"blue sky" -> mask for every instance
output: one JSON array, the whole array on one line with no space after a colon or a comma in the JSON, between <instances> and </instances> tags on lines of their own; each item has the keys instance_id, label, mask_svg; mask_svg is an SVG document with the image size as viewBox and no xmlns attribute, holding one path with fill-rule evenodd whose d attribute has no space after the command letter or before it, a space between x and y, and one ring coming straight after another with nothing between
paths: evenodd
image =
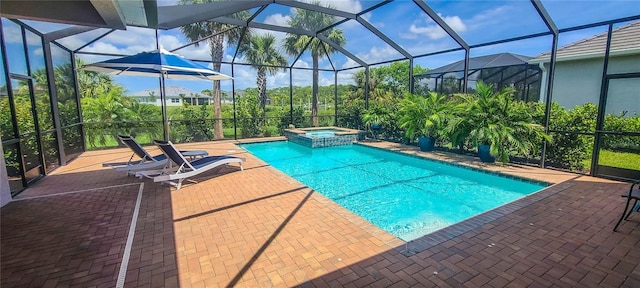
<instances>
[{"instance_id":1,"label":"blue sky","mask_svg":"<svg viewBox=\"0 0 640 288\"><path fill-rule=\"evenodd\" d=\"M546 27L528 0L494 1L425 1L470 45L547 31ZM396 0L362 16L365 19L399 45L413 55L435 52L458 47L457 43L435 24L413 1ZM559 28L579 25L640 14L640 6L636 0L614 1L559 1L541 0ZM400 58L401 54L354 20L336 26L343 31L347 41L344 47L353 54L368 63L372 63ZM130 55L155 49L155 30L131 27L124 31L117 31L82 49L87 52L101 52ZM551 36L472 49L471 57L504 52L533 56L551 50ZM294 13L294 9L278 4L271 4L254 21L287 27L287 22ZM159 80L153 77L118 76L115 80L125 86L129 92L158 88ZM462 59L465 53L455 52L442 55L416 58L414 63L424 67L435 68ZM326 0L321 3L350 12L357 13L380 2L365 0ZM234 72L236 89L255 87L256 72L248 66L235 65ZM189 43L177 28L169 31L159 31L159 42L165 49L170 50ZM73 50L108 30L99 29L78 35L61 39L60 43ZM561 46L605 31L606 26L561 34L559 40ZM208 46L203 41L199 47L190 46L175 52L191 59L204 60L210 59ZM338 69L359 66L339 52L332 55L331 63L326 59L321 60L320 67L331 69L331 64ZM195 91L211 88L211 83L206 81L178 81L168 80L167 85L180 85ZM282 71L268 77L269 88L289 85L289 73ZM294 70L293 84L303 86L311 85L311 71ZM8 55L16 44L17 34L11 25L3 25ZM49 32L66 27L66 25L25 21L40 31ZM357 69L337 73L339 84L352 84L352 75ZM295 67L311 67L312 57L306 52L296 63ZM333 72L320 73L320 85L328 85L333 83L334 76ZM88 63L110 59L105 57L82 55L83 60ZM285 37L285 33L254 30L259 34L272 33L279 41ZM226 61L231 61L235 52L235 48L227 48L224 57ZM176 4L176 0L158 0L159 6ZM222 90L231 90L231 81L222 81ZM220 72L231 75L230 65L223 65ZM33 46L32 54L42 53L41 48ZM286 55L289 64L295 57ZM241 57L236 62L245 62Z\"/></svg>"}]
</instances>

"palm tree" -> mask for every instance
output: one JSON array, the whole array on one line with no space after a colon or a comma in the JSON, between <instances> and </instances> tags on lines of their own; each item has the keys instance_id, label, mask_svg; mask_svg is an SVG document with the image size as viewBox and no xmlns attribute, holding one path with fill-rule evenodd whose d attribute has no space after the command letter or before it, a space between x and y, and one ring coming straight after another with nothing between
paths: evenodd
<instances>
[{"instance_id":1,"label":"palm tree","mask_svg":"<svg viewBox=\"0 0 640 288\"><path fill-rule=\"evenodd\" d=\"M117 85L111 75L88 70L80 69L77 74L77 78L78 84L80 90L79 92L82 98L88 97L89 98L93 98L98 97L103 94L108 93L111 89ZM76 67L83 67L86 63L80 59L76 59Z\"/></svg>"},{"instance_id":2,"label":"palm tree","mask_svg":"<svg viewBox=\"0 0 640 288\"><path fill-rule=\"evenodd\" d=\"M292 34L288 34L284 41L284 46L287 53L296 56L305 51L305 47L312 53L313 65L312 115L313 126L318 126L318 63L320 58L324 56L325 52L331 54L335 52L334 48L317 38L304 35ZM288 23L292 28L296 28L314 32L318 31L334 23L334 18L326 14L309 10L296 8L294 14L291 18ZM332 28L321 33L328 38L328 39L340 46L346 44L346 39L342 31L338 29ZM312 5L320 5L320 1L314 1ZM308 46L305 45L311 41Z\"/></svg>"},{"instance_id":3,"label":"palm tree","mask_svg":"<svg viewBox=\"0 0 640 288\"><path fill-rule=\"evenodd\" d=\"M275 74L280 68L274 66L283 66L287 65L287 59L276 49L275 44L276 38L271 34L252 36L245 53L245 58L258 72L256 82L258 90L258 97L260 106L264 113L267 99L267 82L266 75L268 71L270 75ZM263 65L273 65L271 66L260 66Z\"/></svg>"},{"instance_id":4,"label":"palm tree","mask_svg":"<svg viewBox=\"0 0 640 288\"><path fill-rule=\"evenodd\" d=\"M366 84L368 80L369 86L369 100L376 101L384 99L396 97L392 90L385 88L384 77L380 71L374 68L370 70L369 79L367 79L366 75L366 71L363 69L359 70L355 73L353 77L357 87L356 94L357 92L357 97L364 99L365 89ZM396 96L400 98L402 94Z\"/></svg>"},{"instance_id":5,"label":"palm tree","mask_svg":"<svg viewBox=\"0 0 640 288\"><path fill-rule=\"evenodd\" d=\"M208 41L213 68L215 70L220 71L222 61L224 53L224 41L226 37L228 46L236 45L241 36L241 29L228 29L236 26L212 22L203 21L190 24L181 27L180 29L184 36L191 41L195 41L222 31L227 31L208 38ZM221 107L221 96L220 81L216 79L213 83L214 125L214 139L224 139ZM199 4L203 3L216 2L216 0L180 0L180 5L191 4ZM248 12L244 11L233 14L233 17L245 19L248 18ZM199 43L194 44L197 47Z\"/></svg>"}]
</instances>

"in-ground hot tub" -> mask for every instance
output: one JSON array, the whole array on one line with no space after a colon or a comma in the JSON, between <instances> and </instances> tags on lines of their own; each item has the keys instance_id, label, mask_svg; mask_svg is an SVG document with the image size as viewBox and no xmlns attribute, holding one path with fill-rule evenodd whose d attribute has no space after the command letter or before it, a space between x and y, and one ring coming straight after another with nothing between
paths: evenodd
<instances>
[{"instance_id":1,"label":"in-ground hot tub","mask_svg":"<svg viewBox=\"0 0 640 288\"><path fill-rule=\"evenodd\" d=\"M358 141L364 139L365 132L363 131L345 128L335 127L314 127L312 128L285 129L285 135L288 141L308 147L313 148L337 146L344 145L348 145Z\"/></svg>"}]
</instances>

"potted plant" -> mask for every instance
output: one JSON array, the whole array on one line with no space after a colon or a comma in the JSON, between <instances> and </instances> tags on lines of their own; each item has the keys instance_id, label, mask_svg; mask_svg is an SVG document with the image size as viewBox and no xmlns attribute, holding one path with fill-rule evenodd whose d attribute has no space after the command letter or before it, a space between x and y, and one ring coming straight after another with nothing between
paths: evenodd
<instances>
[{"instance_id":1,"label":"potted plant","mask_svg":"<svg viewBox=\"0 0 640 288\"><path fill-rule=\"evenodd\" d=\"M510 87L505 88L496 93L492 85L488 85L478 82L476 92L473 97L463 97L463 113L459 114L458 118L448 130L450 132L455 130L464 132L458 134L464 134L473 145L478 147L478 153L482 162L493 162L497 160L504 163L509 162L509 156L513 151L526 155L535 150L540 146L537 140L542 139L551 141L550 136L545 133L542 126L534 123L531 115L525 104L513 100L514 89Z\"/></svg>"},{"instance_id":2,"label":"potted plant","mask_svg":"<svg viewBox=\"0 0 640 288\"><path fill-rule=\"evenodd\" d=\"M407 93L401 102L400 107L400 126L406 130L406 136L410 139L415 139L416 135L418 138L418 144L421 151L433 151L437 138L441 136L449 113L451 106L446 96L432 92L425 96Z\"/></svg>"},{"instance_id":3,"label":"potted plant","mask_svg":"<svg viewBox=\"0 0 640 288\"><path fill-rule=\"evenodd\" d=\"M377 131L381 129L383 124L389 116L389 112L383 106L375 105L366 110L362 117L363 124L367 126L373 131Z\"/></svg>"}]
</instances>

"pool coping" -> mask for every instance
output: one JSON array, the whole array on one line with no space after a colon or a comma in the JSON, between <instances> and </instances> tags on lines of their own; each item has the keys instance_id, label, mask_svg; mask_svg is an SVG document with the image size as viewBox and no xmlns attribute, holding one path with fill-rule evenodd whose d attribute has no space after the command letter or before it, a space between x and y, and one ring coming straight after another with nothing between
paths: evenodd
<instances>
[{"instance_id":1,"label":"pool coping","mask_svg":"<svg viewBox=\"0 0 640 288\"><path fill-rule=\"evenodd\" d=\"M325 126L323 127L319 127L297 128L290 128L284 129L285 132L289 132L295 134L304 134L307 132L317 130L337 130L340 132L335 132L335 135L358 135L359 133L363 133L364 131L359 130L355 129L345 128L334 126Z\"/></svg>"}]
</instances>

